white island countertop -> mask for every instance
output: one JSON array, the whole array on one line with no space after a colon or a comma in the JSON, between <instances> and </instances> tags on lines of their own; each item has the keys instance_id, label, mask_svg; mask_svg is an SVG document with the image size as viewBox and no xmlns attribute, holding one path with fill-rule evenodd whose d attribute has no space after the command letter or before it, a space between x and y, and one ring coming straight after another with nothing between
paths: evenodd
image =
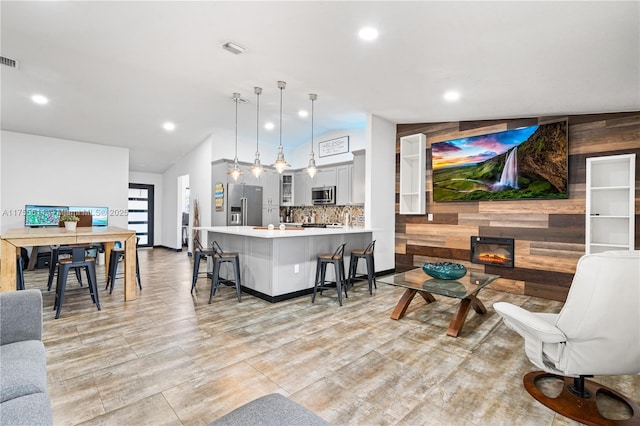
<instances>
[{"instance_id":1,"label":"white island countertop","mask_svg":"<svg viewBox=\"0 0 640 426\"><path fill-rule=\"evenodd\" d=\"M197 230L242 236L271 239L278 238L303 237L350 234L369 233L377 230L365 227L341 227L313 228L291 227L281 230L277 227L273 230L269 230L264 227L244 226L215 226L211 227L195 227L192 229Z\"/></svg>"}]
</instances>

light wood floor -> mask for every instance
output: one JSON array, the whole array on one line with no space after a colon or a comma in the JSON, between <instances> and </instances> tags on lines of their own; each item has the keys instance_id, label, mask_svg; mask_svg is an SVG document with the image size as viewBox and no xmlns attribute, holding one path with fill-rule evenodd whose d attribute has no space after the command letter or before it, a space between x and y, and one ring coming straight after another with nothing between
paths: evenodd
<instances>
[{"instance_id":1,"label":"light wood floor","mask_svg":"<svg viewBox=\"0 0 640 426\"><path fill-rule=\"evenodd\" d=\"M44 341L47 351L48 383L56 425L100 424L115 425L204 425L254 398L273 392L282 393L335 425L570 425L577 424L544 408L524 391L521 380L524 374L535 369L524 356L522 339L501 323L491 304L505 299L531 310L557 312L561 303L484 289L479 296L489 310L483 317L472 311L458 339L444 335L454 308L452 299L437 297L437 302L427 306L421 298L416 298L404 318L396 322L388 317L403 291L380 283L373 296L369 296L365 282L357 285L340 308L333 293L327 292L312 305L309 296L272 304L243 293L242 303L237 303L233 287L222 287L211 305L207 303L210 283L201 278L195 296L190 295L191 260L185 252L177 253L162 249L139 250L143 288L136 301L123 303L122 280L118 280L113 295L104 290L104 267L98 267L102 310L98 312L85 291L67 297L60 320L53 319L53 291L46 292L46 270L26 272L27 288L42 288L44 297ZM640 402L640 376L595 378ZM70 277L70 288L78 286Z\"/></svg>"}]
</instances>

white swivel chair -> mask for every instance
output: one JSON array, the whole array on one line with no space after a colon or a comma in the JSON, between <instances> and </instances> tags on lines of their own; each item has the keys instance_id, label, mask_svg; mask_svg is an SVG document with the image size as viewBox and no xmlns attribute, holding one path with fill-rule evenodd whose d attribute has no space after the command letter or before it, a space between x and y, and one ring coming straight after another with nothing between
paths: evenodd
<instances>
[{"instance_id":1,"label":"white swivel chair","mask_svg":"<svg viewBox=\"0 0 640 426\"><path fill-rule=\"evenodd\" d=\"M640 251L611 251L602 253L586 255L579 260L574 278L564 306L558 314L542 313L533 313L512 304L501 302L493 304L495 310L504 320L505 324L525 338L525 352L531 362L543 371L528 373L524 378L524 387L534 398L549 408L567 417L585 424L640 424L640 406L614 390L584 379L596 375L640 375ZM631 418L618 423L601 415L596 406L596 395L600 392L625 403L633 414ZM557 397L551 398L542 393L535 383L541 379L559 376L564 380L563 389Z\"/></svg>"}]
</instances>

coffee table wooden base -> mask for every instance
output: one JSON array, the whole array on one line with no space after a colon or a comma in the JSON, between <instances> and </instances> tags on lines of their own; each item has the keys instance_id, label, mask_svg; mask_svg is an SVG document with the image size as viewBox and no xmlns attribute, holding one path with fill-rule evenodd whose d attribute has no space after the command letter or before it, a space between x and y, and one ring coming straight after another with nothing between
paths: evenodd
<instances>
[{"instance_id":1,"label":"coffee table wooden base","mask_svg":"<svg viewBox=\"0 0 640 426\"><path fill-rule=\"evenodd\" d=\"M486 308L479 299L474 294L467 298L461 299L460 303L450 323L446 334L453 337L457 337L461 330L471 307L479 314L484 314L487 312ZM430 292L413 289L406 289L394 309L390 317L391 319L398 320L404 316L409 305L413 299L416 293L420 294L427 304L435 301L436 299Z\"/></svg>"}]
</instances>

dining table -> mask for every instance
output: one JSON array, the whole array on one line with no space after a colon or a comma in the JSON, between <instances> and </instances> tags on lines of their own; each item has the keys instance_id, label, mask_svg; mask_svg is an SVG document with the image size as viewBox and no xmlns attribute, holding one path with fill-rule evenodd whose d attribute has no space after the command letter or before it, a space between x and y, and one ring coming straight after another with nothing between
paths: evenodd
<instances>
[{"instance_id":1,"label":"dining table","mask_svg":"<svg viewBox=\"0 0 640 426\"><path fill-rule=\"evenodd\" d=\"M32 228L28 227L9 229L0 236L0 292L16 291L16 282L17 266L16 257L20 252L21 247L51 246L62 245L72 245L92 243L103 243L105 252L105 264L108 265L111 252L117 240L123 242L125 254L124 261L124 301L135 300L137 295L136 288L136 234L134 230L111 226L93 226L91 227L78 227L74 230L68 230L62 227L52 227ZM105 274L108 274L108 268L105 268Z\"/></svg>"}]
</instances>

